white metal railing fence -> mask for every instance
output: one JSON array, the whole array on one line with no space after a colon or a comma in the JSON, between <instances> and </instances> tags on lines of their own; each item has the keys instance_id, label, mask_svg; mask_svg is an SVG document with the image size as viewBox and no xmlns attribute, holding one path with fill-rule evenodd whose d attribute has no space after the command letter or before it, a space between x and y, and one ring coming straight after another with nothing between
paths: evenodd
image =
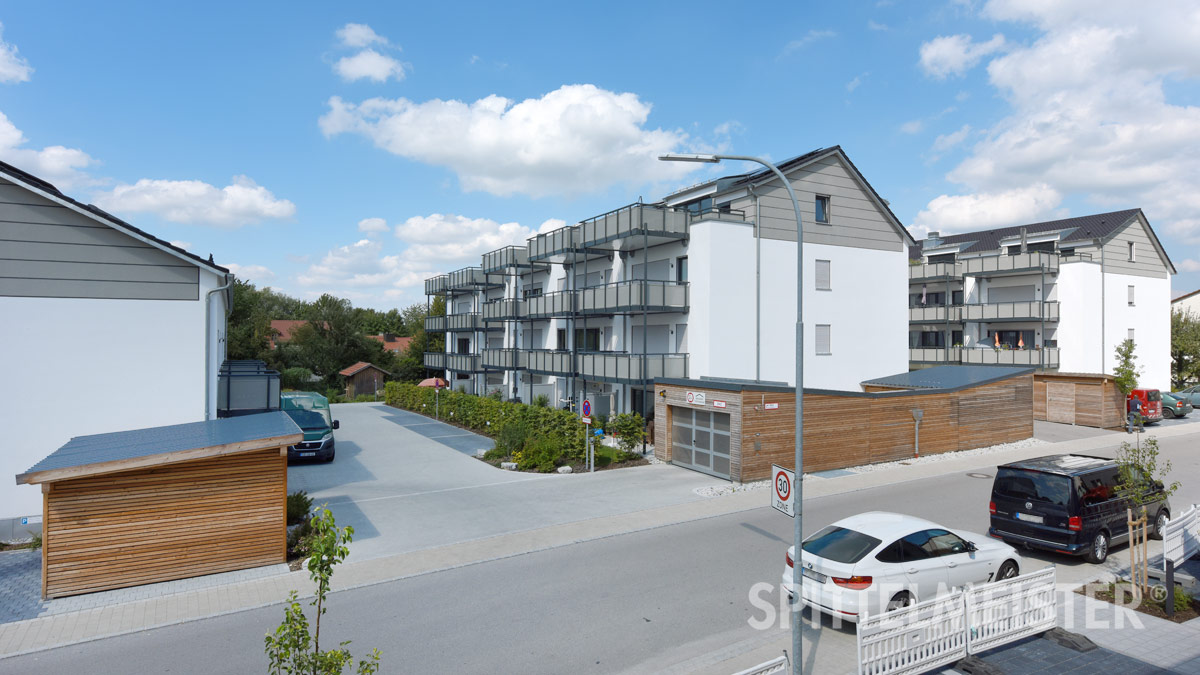
<instances>
[{"instance_id":1,"label":"white metal railing fence","mask_svg":"<svg viewBox=\"0 0 1200 675\"><path fill-rule=\"evenodd\" d=\"M772 675L776 673L784 673L790 671L790 665L786 656L781 656L749 668L738 672L733 675Z\"/></svg>"},{"instance_id":2,"label":"white metal railing fence","mask_svg":"<svg viewBox=\"0 0 1200 675\"><path fill-rule=\"evenodd\" d=\"M967 648L969 653L974 654L1053 628L1057 619L1056 606L1055 569L1051 567L1026 575L977 586L968 587L965 593L965 606L969 631Z\"/></svg>"},{"instance_id":3,"label":"white metal railing fence","mask_svg":"<svg viewBox=\"0 0 1200 675\"><path fill-rule=\"evenodd\" d=\"M925 672L1001 645L1054 628L1057 617L1057 593L1054 568L1050 567L1027 575L981 585L970 585L951 594L874 616L864 615L857 625L858 671L861 675L902 675Z\"/></svg>"},{"instance_id":4,"label":"white metal railing fence","mask_svg":"<svg viewBox=\"0 0 1200 675\"><path fill-rule=\"evenodd\" d=\"M958 591L949 595L929 600L904 608L861 619L857 627L857 644L860 675L898 675L923 672L958 661L967 655L967 640L965 627L964 592Z\"/></svg>"},{"instance_id":5,"label":"white metal railing fence","mask_svg":"<svg viewBox=\"0 0 1200 675\"><path fill-rule=\"evenodd\" d=\"M1171 560L1177 567L1185 561L1200 552L1200 509L1194 503L1188 510L1169 521L1164 531L1163 542L1163 563L1165 572L1166 560Z\"/></svg>"}]
</instances>

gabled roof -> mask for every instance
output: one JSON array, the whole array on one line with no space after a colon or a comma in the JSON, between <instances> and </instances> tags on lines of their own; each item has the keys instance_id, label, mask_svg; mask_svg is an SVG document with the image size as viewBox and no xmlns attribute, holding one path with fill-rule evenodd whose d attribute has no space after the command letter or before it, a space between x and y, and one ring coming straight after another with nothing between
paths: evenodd
<instances>
[{"instance_id":1,"label":"gabled roof","mask_svg":"<svg viewBox=\"0 0 1200 675\"><path fill-rule=\"evenodd\" d=\"M288 414L279 411L259 414L119 432L76 437L22 474L16 475L16 484L35 484L152 467L291 445L304 439L302 432Z\"/></svg>"},{"instance_id":2,"label":"gabled roof","mask_svg":"<svg viewBox=\"0 0 1200 675\"><path fill-rule=\"evenodd\" d=\"M359 362L338 372L339 374L346 377L352 376L369 368L373 368L385 374L388 374L385 370L368 362Z\"/></svg>"},{"instance_id":3,"label":"gabled roof","mask_svg":"<svg viewBox=\"0 0 1200 675\"><path fill-rule=\"evenodd\" d=\"M77 212L162 250L167 253L215 273L223 275L229 274L229 269L223 267L152 235L105 211L94 205L80 202L64 194L52 184L0 160L0 176Z\"/></svg>"},{"instance_id":4,"label":"gabled roof","mask_svg":"<svg viewBox=\"0 0 1200 675\"><path fill-rule=\"evenodd\" d=\"M290 341L294 332L301 326L310 323L306 320L270 320L270 327L274 334L272 338L272 343Z\"/></svg>"},{"instance_id":5,"label":"gabled roof","mask_svg":"<svg viewBox=\"0 0 1200 675\"><path fill-rule=\"evenodd\" d=\"M1061 231L1060 245L1079 244L1089 244L1096 239L1106 242L1140 216L1153 244L1163 257L1172 273L1176 270L1140 208L1126 210L1089 215L1071 218L947 235L939 237L941 244L965 244L958 252L965 254L999 251L1002 247L1001 240L1019 236L1023 228L1028 235ZM917 242L910 250L910 259L922 258L922 251L929 239Z\"/></svg>"},{"instance_id":6,"label":"gabled roof","mask_svg":"<svg viewBox=\"0 0 1200 675\"><path fill-rule=\"evenodd\" d=\"M1197 290L1181 295L1173 299L1171 303L1176 303L1194 296L1200 294L1200 290Z\"/></svg>"},{"instance_id":7,"label":"gabled roof","mask_svg":"<svg viewBox=\"0 0 1200 675\"><path fill-rule=\"evenodd\" d=\"M381 342L387 351L402 352L406 350L414 338L412 337L399 337L392 335L382 334L384 335L367 335L368 338Z\"/></svg>"}]
</instances>

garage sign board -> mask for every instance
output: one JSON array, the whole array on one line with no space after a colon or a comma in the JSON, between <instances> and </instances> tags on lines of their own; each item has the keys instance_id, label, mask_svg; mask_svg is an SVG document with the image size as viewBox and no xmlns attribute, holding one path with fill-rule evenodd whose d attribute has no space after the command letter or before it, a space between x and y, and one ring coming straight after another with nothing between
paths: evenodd
<instances>
[{"instance_id":1,"label":"garage sign board","mask_svg":"<svg viewBox=\"0 0 1200 675\"><path fill-rule=\"evenodd\" d=\"M795 473L777 465L772 465L772 507L790 517L795 517L793 492L795 484Z\"/></svg>"},{"instance_id":2,"label":"garage sign board","mask_svg":"<svg viewBox=\"0 0 1200 675\"><path fill-rule=\"evenodd\" d=\"M686 394L686 402L689 404L699 405L701 406L705 405L706 400L706 396L705 392L698 392L688 391Z\"/></svg>"}]
</instances>

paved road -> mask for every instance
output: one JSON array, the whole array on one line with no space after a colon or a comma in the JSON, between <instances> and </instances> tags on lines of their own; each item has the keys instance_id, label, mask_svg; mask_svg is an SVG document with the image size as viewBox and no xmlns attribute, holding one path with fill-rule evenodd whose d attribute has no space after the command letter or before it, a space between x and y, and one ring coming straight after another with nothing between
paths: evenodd
<instances>
[{"instance_id":1,"label":"paved road","mask_svg":"<svg viewBox=\"0 0 1200 675\"><path fill-rule=\"evenodd\" d=\"M306 490L316 503L328 503L338 523L355 527L352 557L361 560L512 532L703 499L692 490L717 481L701 474L662 465L572 475L520 473L500 470L473 457L475 449L491 446L492 440L419 415L378 404L334 404L333 416L340 421L334 463L293 464L289 468L289 490Z\"/></svg>"},{"instance_id":2,"label":"paved road","mask_svg":"<svg viewBox=\"0 0 1200 675\"><path fill-rule=\"evenodd\" d=\"M746 621L765 617L749 598L756 582L776 583L783 569L783 552L791 534L791 521L766 507L761 509L572 545L334 594L324 631L333 640L353 638L358 651L374 646L384 650L384 672L664 672L687 660L741 644L762 644L786 635L781 629L755 630ZM134 654L142 672L251 672L263 669L262 635L279 623L280 607L229 615L0 661L0 671L30 673L92 672L127 673ZM814 528L869 507L907 512L975 532L986 530L990 480L957 473L807 501L806 516ZM853 632L826 626L809 632L808 659L823 672L840 672L853 654ZM1194 452L1194 436L1164 440L1164 455L1171 458L1178 478L1200 475L1200 453ZM1058 564L1060 579L1083 581L1096 575L1097 569L1070 558L1029 553L1027 570L1049 563ZM1200 500L1200 484L1192 480L1175 499L1178 504Z\"/></svg>"}]
</instances>

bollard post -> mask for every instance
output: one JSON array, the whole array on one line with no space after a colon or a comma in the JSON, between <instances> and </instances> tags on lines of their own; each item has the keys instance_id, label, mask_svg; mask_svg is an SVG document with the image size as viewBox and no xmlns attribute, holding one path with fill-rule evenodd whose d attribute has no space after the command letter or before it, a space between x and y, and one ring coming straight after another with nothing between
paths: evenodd
<instances>
[{"instance_id":1,"label":"bollard post","mask_svg":"<svg viewBox=\"0 0 1200 675\"><path fill-rule=\"evenodd\" d=\"M1166 598L1164 604L1165 613L1168 620L1174 620L1174 593L1175 589L1174 574L1174 562L1168 558L1165 562L1165 570Z\"/></svg>"}]
</instances>

